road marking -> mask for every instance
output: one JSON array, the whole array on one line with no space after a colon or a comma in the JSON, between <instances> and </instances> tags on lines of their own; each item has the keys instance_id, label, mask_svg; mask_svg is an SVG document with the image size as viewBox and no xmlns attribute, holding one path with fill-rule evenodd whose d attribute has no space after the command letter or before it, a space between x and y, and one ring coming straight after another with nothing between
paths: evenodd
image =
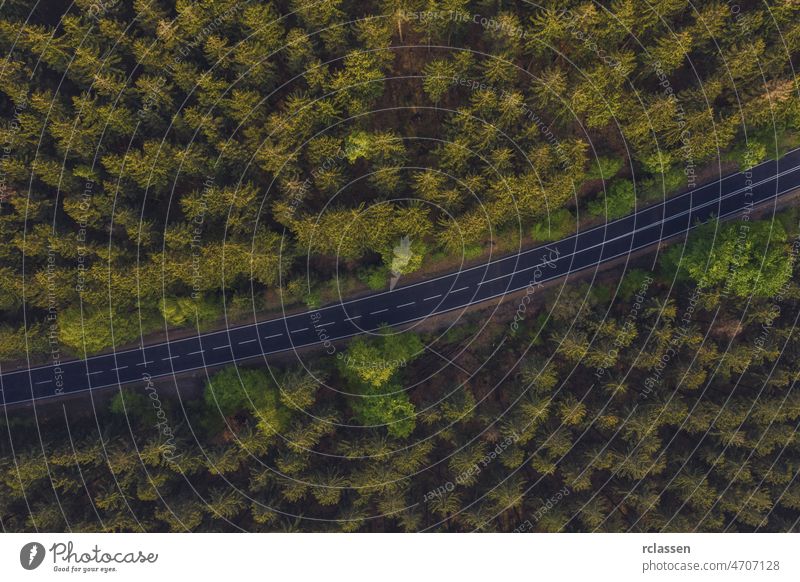
<instances>
[{"instance_id":1,"label":"road marking","mask_svg":"<svg viewBox=\"0 0 800 582\"><path fill-rule=\"evenodd\" d=\"M162 361L166 361L174 359L181 357L177 355L174 356L170 356L162 359Z\"/></svg>"},{"instance_id":2,"label":"road marking","mask_svg":"<svg viewBox=\"0 0 800 582\"><path fill-rule=\"evenodd\" d=\"M97 371L93 372L88 372L88 375L94 375L103 373L105 371Z\"/></svg>"},{"instance_id":3,"label":"road marking","mask_svg":"<svg viewBox=\"0 0 800 582\"><path fill-rule=\"evenodd\" d=\"M253 340L249 340L238 342L238 345L242 345L252 343L257 341L257 339L251 339Z\"/></svg>"},{"instance_id":4,"label":"road marking","mask_svg":"<svg viewBox=\"0 0 800 582\"><path fill-rule=\"evenodd\" d=\"M542 263L533 266L516 271L512 273L496 277L491 279L479 281L479 285L483 285L502 279L508 278L532 269L540 268L546 264ZM568 256L571 257L575 255L573 254Z\"/></svg>"},{"instance_id":5,"label":"road marking","mask_svg":"<svg viewBox=\"0 0 800 582\"><path fill-rule=\"evenodd\" d=\"M333 325L337 322L333 321L335 322L327 322L323 323L315 324L314 325L315 328Z\"/></svg>"},{"instance_id":6,"label":"road marking","mask_svg":"<svg viewBox=\"0 0 800 582\"><path fill-rule=\"evenodd\" d=\"M112 368L112 371L116 371L124 369L126 369L130 366L122 366L118 367Z\"/></svg>"},{"instance_id":7,"label":"road marking","mask_svg":"<svg viewBox=\"0 0 800 582\"><path fill-rule=\"evenodd\" d=\"M350 321L361 318L363 316L359 315L355 315L357 316L353 316L345 318L346 321Z\"/></svg>"},{"instance_id":8,"label":"road marking","mask_svg":"<svg viewBox=\"0 0 800 582\"><path fill-rule=\"evenodd\" d=\"M201 350L193 352L186 354L187 356L192 355L201 354L199 353L204 353L205 350Z\"/></svg>"},{"instance_id":9,"label":"road marking","mask_svg":"<svg viewBox=\"0 0 800 582\"><path fill-rule=\"evenodd\" d=\"M385 312L389 311L389 309L387 307L386 309L382 309L374 312L371 312L370 315L374 315Z\"/></svg>"},{"instance_id":10,"label":"road marking","mask_svg":"<svg viewBox=\"0 0 800 582\"><path fill-rule=\"evenodd\" d=\"M305 327L307 328L302 328L290 331L292 332L290 333L297 333L305 331L306 331L310 328Z\"/></svg>"},{"instance_id":11,"label":"road marking","mask_svg":"<svg viewBox=\"0 0 800 582\"><path fill-rule=\"evenodd\" d=\"M52 380L47 380L43 381L41 381L34 383L37 385L52 383Z\"/></svg>"},{"instance_id":12,"label":"road marking","mask_svg":"<svg viewBox=\"0 0 800 582\"><path fill-rule=\"evenodd\" d=\"M455 293L463 291L469 289L469 286L467 286L451 291L451 293Z\"/></svg>"},{"instance_id":13,"label":"road marking","mask_svg":"<svg viewBox=\"0 0 800 582\"><path fill-rule=\"evenodd\" d=\"M268 336L265 336L264 339L270 339L278 337L280 337L284 334L283 333L280 333L272 335Z\"/></svg>"},{"instance_id":14,"label":"road marking","mask_svg":"<svg viewBox=\"0 0 800 582\"><path fill-rule=\"evenodd\" d=\"M224 346L213 347L212 350L216 350L229 348L232 346L228 345L224 345Z\"/></svg>"},{"instance_id":15,"label":"road marking","mask_svg":"<svg viewBox=\"0 0 800 582\"><path fill-rule=\"evenodd\" d=\"M426 301L438 298L442 296L443 295L439 294L437 295L425 298L423 301Z\"/></svg>"},{"instance_id":16,"label":"road marking","mask_svg":"<svg viewBox=\"0 0 800 582\"><path fill-rule=\"evenodd\" d=\"M145 362L137 364L135 365L138 366L145 366L149 364L155 363L155 361L145 361Z\"/></svg>"},{"instance_id":17,"label":"road marking","mask_svg":"<svg viewBox=\"0 0 800 582\"><path fill-rule=\"evenodd\" d=\"M744 188L734 187L733 191L721 196L717 196L711 201L692 204L690 209L668 217L664 216L658 223L633 230L628 236L634 236L638 233L653 228L659 227L663 229L669 221L680 218L689 213L698 211L712 205L717 206L720 202L730 199L742 192L751 190L758 186L772 182L779 183L781 179L799 170L800 165L772 174L767 178ZM713 194L713 190L717 188L722 189L720 185L742 177L743 173L735 173L720 178L711 182L669 198L657 204L641 210L641 213L667 209L667 205L682 201L687 198L691 201L693 197L698 197L707 190ZM587 235L591 232L601 230L610 230L611 225L633 218L635 223L640 212L608 222L579 233L572 235L561 241L565 243L570 240ZM582 267L576 270L586 269L622 256L627 255L634 251L652 247L664 238L658 240L630 247L626 251ZM467 270L484 269L490 265L505 263L541 250L541 246L523 251L515 256L506 257L484 264L473 267ZM759 196L757 204L761 205L785 195L795 188L787 188L766 196ZM741 214L747 207L732 210L719 216L720 220L733 215ZM668 236L669 239L691 231L694 227L690 226ZM752 170L766 168L776 163L774 159L758 165ZM601 244L607 244L623 237L617 237L606 240ZM498 293L484 299L491 299L501 296L505 293ZM796 148L786 154L788 155L800 152L800 148ZM169 342L163 342L150 347L158 347L168 345ZM94 360L104 356L93 356L83 361ZM581 253L601 245L595 245L587 249L581 249ZM561 257L566 258L578 254L577 248L575 253ZM525 287L521 287L517 289L507 290L507 292L519 291ZM571 271L556 276L560 277L575 271ZM345 303L353 303L360 300L354 299ZM142 345L138 351L144 351L146 347ZM436 277L441 280L451 275ZM39 368L29 368L28 373ZM136 366L145 365L152 362L145 362ZM135 350L130 350L124 353L130 353ZM81 392L85 390L78 390L73 393Z\"/></svg>"},{"instance_id":18,"label":"road marking","mask_svg":"<svg viewBox=\"0 0 800 582\"><path fill-rule=\"evenodd\" d=\"M411 302L396 306L399 308L401 308L413 305L417 302L413 301Z\"/></svg>"}]
</instances>

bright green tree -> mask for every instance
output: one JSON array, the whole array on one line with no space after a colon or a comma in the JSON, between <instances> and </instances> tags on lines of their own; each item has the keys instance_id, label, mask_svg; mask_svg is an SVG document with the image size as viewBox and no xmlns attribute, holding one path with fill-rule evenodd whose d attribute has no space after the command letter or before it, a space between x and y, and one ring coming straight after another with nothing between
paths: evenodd
<instances>
[{"instance_id":1,"label":"bright green tree","mask_svg":"<svg viewBox=\"0 0 800 582\"><path fill-rule=\"evenodd\" d=\"M256 421L259 430L267 434L279 433L285 430L290 418L290 412L281 404L279 391L265 370L242 369L236 366L229 366L213 376L206 386L204 397L207 410L212 417L217 412L226 417L243 412L251 412Z\"/></svg>"},{"instance_id":2,"label":"bright green tree","mask_svg":"<svg viewBox=\"0 0 800 582\"><path fill-rule=\"evenodd\" d=\"M720 287L725 294L730 293L740 297L757 296L768 297L774 295L788 282L793 270L793 262L787 243L787 235L783 226L777 221L734 222L722 224L716 220L696 228L690 236L685 249L678 244L668 250L661 262L668 270L677 268L680 275L693 281L702 289Z\"/></svg>"},{"instance_id":3,"label":"bright green tree","mask_svg":"<svg viewBox=\"0 0 800 582\"><path fill-rule=\"evenodd\" d=\"M393 333L384 327L378 338L370 339L359 338L353 341L348 349L338 361L339 373L346 379L351 390L358 395L351 398L351 406L359 421L366 426L381 425L385 424L390 435L400 437L408 436L415 428L415 409L407 394L395 381L400 370L421 353L424 347L418 336L411 333Z\"/></svg>"}]
</instances>

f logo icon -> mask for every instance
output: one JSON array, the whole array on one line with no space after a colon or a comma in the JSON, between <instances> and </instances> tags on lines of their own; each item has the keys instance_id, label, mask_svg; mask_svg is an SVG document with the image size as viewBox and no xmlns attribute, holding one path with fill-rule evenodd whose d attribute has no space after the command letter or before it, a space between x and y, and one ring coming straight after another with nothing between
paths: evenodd
<instances>
[{"instance_id":1,"label":"f logo icon","mask_svg":"<svg viewBox=\"0 0 800 582\"><path fill-rule=\"evenodd\" d=\"M23 568L27 570L33 570L40 566L45 557L45 549L43 545L37 542L30 542L23 546L20 552L20 562Z\"/></svg>"}]
</instances>

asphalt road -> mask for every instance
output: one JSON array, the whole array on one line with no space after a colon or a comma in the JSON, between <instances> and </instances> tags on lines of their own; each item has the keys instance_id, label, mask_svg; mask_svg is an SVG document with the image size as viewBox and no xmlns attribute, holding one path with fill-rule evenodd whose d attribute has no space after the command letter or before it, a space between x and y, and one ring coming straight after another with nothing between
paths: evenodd
<instances>
[{"instance_id":1,"label":"asphalt road","mask_svg":"<svg viewBox=\"0 0 800 582\"><path fill-rule=\"evenodd\" d=\"M419 320L435 314L459 309L598 265L680 234L714 216L726 217L746 211L748 207L762 204L800 187L800 152L799 148L778 161L768 161L752 169L749 176L739 172L640 210L630 215L552 243L461 271L308 312L248 325L65 363L0 374L0 404L14 404L42 400L170 375L320 343L322 338L339 339L378 329L383 323L392 326Z\"/></svg>"}]
</instances>

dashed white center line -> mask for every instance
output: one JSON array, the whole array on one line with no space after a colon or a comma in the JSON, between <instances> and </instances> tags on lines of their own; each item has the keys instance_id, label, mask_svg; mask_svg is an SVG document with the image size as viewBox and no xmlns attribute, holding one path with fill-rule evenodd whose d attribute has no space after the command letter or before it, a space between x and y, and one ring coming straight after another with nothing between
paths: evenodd
<instances>
[{"instance_id":1,"label":"dashed white center line","mask_svg":"<svg viewBox=\"0 0 800 582\"><path fill-rule=\"evenodd\" d=\"M346 321L350 321L361 318L363 316L359 315L355 315L357 316L352 316L345 318Z\"/></svg>"},{"instance_id":2,"label":"dashed white center line","mask_svg":"<svg viewBox=\"0 0 800 582\"><path fill-rule=\"evenodd\" d=\"M223 345L225 346L221 346L213 347L212 350L216 350L230 348L230 345Z\"/></svg>"},{"instance_id":3,"label":"dashed white center line","mask_svg":"<svg viewBox=\"0 0 800 582\"><path fill-rule=\"evenodd\" d=\"M479 285L482 285L490 283L496 281L507 278L515 274L513 273L496 277L491 279L479 281ZM524 269L527 270L529 269Z\"/></svg>"},{"instance_id":4,"label":"dashed white center line","mask_svg":"<svg viewBox=\"0 0 800 582\"><path fill-rule=\"evenodd\" d=\"M401 308L413 305L417 302L413 301L411 302L396 306L399 308Z\"/></svg>"},{"instance_id":5,"label":"dashed white center line","mask_svg":"<svg viewBox=\"0 0 800 582\"><path fill-rule=\"evenodd\" d=\"M469 288L470 287L467 286L451 291L451 293L455 293L463 291L469 289Z\"/></svg>"},{"instance_id":6,"label":"dashed white center line","mask_svg":"<svg viewBox=\"0 0 800 582\"><path fill-rule=\"evenodd\" d=\"M280 337L284 334L282 333L277 333L279 334L274 334L269 336L265 336L264 338L265 340L274 338L279 337Z\"/></svg>"},{"instance_id":7,"label":"dashed white center line","mask_svg":"<svg viewBox=\"0 0 800 582\"><path fill-rule=\"evenodd\" d=\"M174 359L181 357L177 355L173 356L171 356L164 358L162 358L162 361L166 361Z\"/></svg>"},{"instance_id":8,"label":"dashed white center line","mask_svg":"<svg viewBox=\"0 0 800 582\"><path fill-rule=\"evenodd\" d=\"M252 343L257 341L257 339L253 339L249 340L238 342L238 345L240 345Z\"/></svg>"},{"instance_id":9,"label":"dashed white center line","mask_svg":"<svg viewBox=\"0 0 800 582\"><path fill-rule=\"evenodd\" d=\"M425 298L424 301L426 301L436 299L442 296L443 295L439 294L437 295Z\"/></svg>"},{"instance_id":10,"label":"dashed white center line","mask_svg":"<svg viewBox=\"0 0 800 582\"><path fill-rule=\"evenodd\" d=\"M88 372L88 375L94 375L103 373L105 371L97 371L93 372Z\"/></svg>"},{"instance_id":11,"label":"dashed white center line","mask_svg":"<svg viewBox=\"0 0 800 582\"><path fill-rule=\"evenodd\" d=\"M201 350L193 352L187 354L187 356L199 354L204 352L206 350Z\"/></svg>"},{"instance_id":12,"label":"dashed white center line","mask_svg":"<svg viewBox=\"0 0 800 582\"><path fill-rule=\"evenodd\" d=\"M306 331L310 328L307 327L305 328L303 328L292 330L291 333L297 333L301 332Z\"/></svg>"},{"instance_id":13,"label":"dashed white center line","mask_svg":"<svg viewBox=\"0 0 800 582\"><path fill-rule=\"evenodd\" d=\"M120 366L118 367L112 368L113 371L117 371L125 369L126 369L130 366Z\"/></svg>"},{"instance_id":14,"label":"dashed white center line","mask_svg":"<svg viewBox=\"0 0 800 582\"><path fill-rule=\"evenodd\" d=\"M41 381L34 383L37 385L47 384L52 383L52 380L43 380L45 381Z\"/></svg>"},{"instance_id":15,"label":"dashed white center line","mask_svg":"<svg viewBox=\"0 0 800 582\"><path fill-rule=\"evenodd\" d=\"M138 366L145 366L149 364L155 363L155 361L146 361L135 365Z\"/></svg>"},{"instance_id":16,"label":"dashed white center line","mask_svg":"<svg viewBox=\"0 0 800 582\"><path fill-rule=\"evenodd\" d=\"M370 312L370 315L374 315L385 312L389 311L388 307L387 309L383 309L372 312Z\"/></svg>"}]
</instances>

